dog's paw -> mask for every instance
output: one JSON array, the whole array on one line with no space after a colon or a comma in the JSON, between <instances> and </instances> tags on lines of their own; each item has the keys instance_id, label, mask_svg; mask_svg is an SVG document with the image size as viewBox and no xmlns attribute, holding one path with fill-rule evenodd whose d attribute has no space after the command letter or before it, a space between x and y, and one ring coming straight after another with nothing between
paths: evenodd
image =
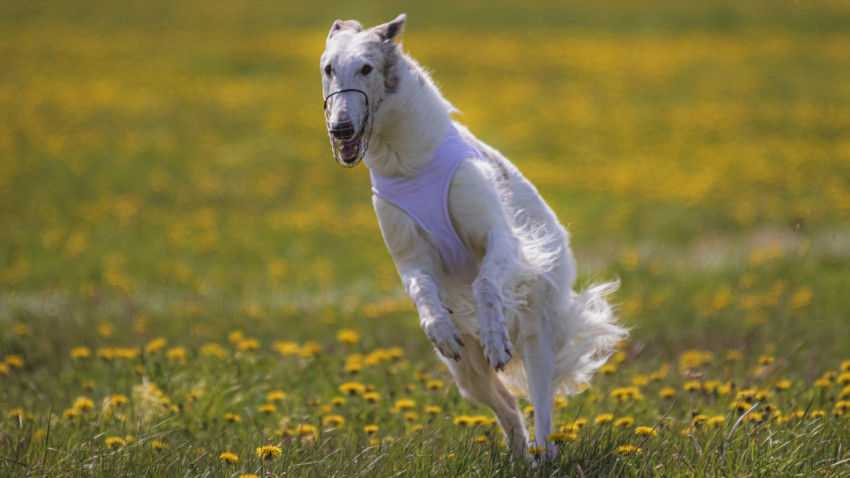
<instances>
[{"instance_id":1,"label":"dog's paw","mask_svg":"<svg viewBox=\"0 0 850 478\"><path fill-rule=\"evenodd\" d=\"M498 371L503 371L505 367L512 358L512 345L509 339L507 328L503 321L495 324L479 324L479 337L489 364Z\"/></svg>"},{"instance_id":2,"label":"dog's paw","mask_svg":"<svg viewBox=\"0 0 850 478\"><path fill-rule=\"evenodd\" d=\"M460 360L460 348L464 346L457 329L449 318L445 320L431 321L423 324L422 327L429 339L444 357L458 361Z\"/></svg>"}]
</instances>

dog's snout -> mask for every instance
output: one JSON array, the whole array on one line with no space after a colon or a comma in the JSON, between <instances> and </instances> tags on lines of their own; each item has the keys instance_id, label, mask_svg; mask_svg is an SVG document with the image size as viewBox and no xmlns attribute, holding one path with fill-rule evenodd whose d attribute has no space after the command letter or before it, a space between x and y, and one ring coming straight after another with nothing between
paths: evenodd
<instances>
[{"instance_id":1,"label":"dog's snout","mask_svg":"<svg viewBox=\"0 0 850 478\"><path fill-rule=\"evenodd\" d=\"M353 121L349 119L346 119L342 121L338 121L331 126L330 132L336 139L343 140L349 139L353 137L356 133L355 126Z\"/></svg>"}]
</instances>

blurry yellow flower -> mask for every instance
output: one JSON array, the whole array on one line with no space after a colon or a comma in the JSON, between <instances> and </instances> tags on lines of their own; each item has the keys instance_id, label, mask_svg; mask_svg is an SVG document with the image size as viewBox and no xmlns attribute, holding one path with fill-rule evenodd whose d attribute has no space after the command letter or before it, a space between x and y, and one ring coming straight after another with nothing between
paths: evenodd
<instances>
[{"instance_id":1,"label":"blurry yellow flower","mask_svg":"<svg viewBox=\"0 0 850 478\"><path fill-rule=\"evenodd\" d=\"M297 355L300 351L300 345L294 342L286 341L278 341L273 344L273 348L282 356L293 355Z\"/></svg>"},{"instance_id":2,"label":"blurry yellow flower","mask_svg":"<svg viewBox=\"0 0 850 478\"><path fill-rule=\"evenodd\" d=\"M653 427L645 426L639 426L634 428L634 430L636 434L646 436L657 436L657 433Z\"/></svg>"},{"instance_id":3,"label":"blurry yellow flower","mask_svg":"<svg viewBox=\"0 0 850 478\"><path fill-rule=\"evenodd\" d=\"M485 435L479 435L473 440L478 443L482 443L487 441L487 436Z\"/></svg>"},{"instance_id":4,"label":"blurry yellow flower","mask_svg":"<svg viewBox=\"0 0 850 478\"><path fill-rule=\"evenodd\" d=\"M616 388L611 391L611 395L619 401L623 402L630 399L637 401L643 400L643 396L637 387L622 387L620 388Z\"/></svg>"},{"instance_id":5,"label":"blurry yellow flower","mask_svg":"<svg viewBox=\"0 0 850 478\"><path fill-rule=\"evenodd\" d=\"M166 346L167 342L165 338L160 337L150 340L146 345L144 349L146 354L152 354L156 353L161 350Z\"/></svg>"},{"instance_id":6,"label":"blurry yellow flower","mask_svg":"<svg viewBox=\"0 0 850 478\"><path fill-rule=\"evenodd\" d=\"M439 406L435 406L431 405L432 406L427 406L425 409L425 413L432 415L436 415L440 413L441 412L441 408Z\"/></svg>"},{"instance_id":7,"label":"blurry yellow flower","mask_svg":"<svg viewBox=\"0 0 850 478\"><path fill-rule=\"evenodd\" d=\"M8 374L9 370L8 365L4 363L0 363L0 374Z\"/></svg>"},{"instance_id":8,"label":"blurry yellow flower","mask_svg":"<svg viewBox=\"0 0 850 478\"><path fill-rule=\"evenodd\" d=\"M833 385L832 381L828 379L824 378L821 378L814 381L814 387L819 388L831 388Z\"/></svg>"},{"instance_id":9,"label":"blurry yellow flower","mask_svg":"<svg viewBox=\"0 0 850 478\"><path fill-rule=\"evenodd\" d=\"M293 430L294 434L301 437L305 437L309 436L315 438L318 434L316 429L314 426L307 424L300 424Z\"/></svg>"},{"instance_id":10,"label":"blurry yellow flower","mask_svg":"<svg viewBox=\"0 0 850 478\"><path fill-rule=\"evenodd\" d=\"M207 343L202 346L200 350L201 355L205 356L209 356L216 357L220 359L224 359L227 355L226 350L222 346L217 343Z\"/></svg>"},{"instance_id":11,"label":"blurry yellow flower","mask_svg":"<svg viewBox=\"0 0 850 478\"><path fill-rule=\"evenodd\" d=\"M81 411L87 411L93 409L94 405L93 401L90 397L81 396L76 399L73 405L73 409L74 408Z\"/></svg>"},{"instance_id":12,"label":"blurry yellow flower","mask_svg":"<svg viewBox=\"0 0 850 478\"><path fill-rule=\"evenodd\" d=\"M523 408L523 412L524 414L529 416L533 416L534 410L534 409L533 405L528 405Z\"/></svg>"},{"instance_id":13,"label":"blurry yellow flower","mask_svg":"<svg viewBox=\"0 0 850 478\"><path fill-rule=\"evenodd\" d=\"M839 395L839 398L843 399L848 398L850 398L850 385L848 385L843 388Z\"/></svg>"},{"instance_id":14,"label":"blurry yellow flower","mask_svg":"<svg viewBox=\"0 0 850 478\"><path fill-rule=\"evenodd\" d=\"M287 396L283 391L277 390L267 392L266 399L269 402L279 402L285 400Z\"/></svg>"},{"instance_id":15,"label":"blurry yellow flower","mask_svg":"<svg viewBox=\"0 0 850 478\"><path fill-rule=\"evenodd\" d=\"M17 322L19 323L14 324L13 329L14 333L20 336L25 336L30 335L31 330L28 324L21 322Z\"/></svg>"},{"instance_id":16,"label":"blurry yellow flower","mask_svg":"<svg viewBox=\"0 0 850 478\"><path fill-rule=\"evenodd\" d=\"M691 393L700 391L702 389L702 385L700 382L696 381L687 381L683 386L683 390Z\"/></svg>"},{"instance_id":17,"label":"blurry yellow flower","mask_svg":"<svg viewBox=\"0 0 850 478\"><path fill-rule=\"evenodd\" d=\"M266 461L271 461L281 456L282 451L279 447L271 445L266 445L256 449L256 456Z\"/></svg>"},{"instance_id":18,"label":"blurry yellow flower","mask_svg":"<svg viewBox=\"0 0 850 478\"><path fill-rule=\"evenodd\" d=\"M344 417L337 415L326 415L322 421L323 425L329 425L333 426L340 427L344 425L345 421Z\"/></svg>"},{"instance_id":19,"label":"blurry yellow flower","mask_svg":"<svg viewBox=\"0 0 850 478\"><path fill-rule=\"evenodd\" d=\"M718 416L713 416L709 418L706 420L706 424L715 428L716 428L724 424L726 420L726 417L722 415L716 415Z\"/></svg>"},{"instance_id":20,"label":"blurry yellow flower","mask_svg":"<svg viewBox=\"0 0 850 478\"><path fill-rule=\"evenodd\" d=\"M471 417L470 417L466 415L460 415L453 420L454 424L462 427L471 425L473 423Z\"/></svg>"},{"instance_id":21,"label":"blurry yellow flower","mask_svg":"<svg viewBox=\"0 0 850 478\"><path fill-rule=\"evenodd\" d=\"M78 359L88 358L91 357L91 350L87 347L76 347L71 350L70 356L73 358Z\"/></svg>"},{"instance_id":22,"label":"blurry yellow flower","mask_svg":"<svg viewBox=\"0 0 850 478\"><path fill-rule=\"evenodd\" d=\"M640 386L644 386L648 384L649 380L647 376L641 375L636 375L632 377L631 381L632 385L640 387Z\"/></svg>"},{"instance_id":23,"label":"blurry yellow flower","mask_svg":"<svg viewBox=\"0 0 850 478\"><path fill-rule=\"evenodd\" d=\"M249 474L242 474L237 477L239 478L262 478L255 474L247 473Z\"/></svg>"},{"instance_id":24,"label":"blurry yellow flower","mask_svg":"<svg viewBox=\"0 0 850 478\"><path fill-rule=\"evenodd\" d=\"M420 418L419 417L418 413L412 411L408 411L404 413L404 419L409 422L416 421Z\"/></svg>"},{"instance_id":25,"label":"blurry yellow flower","mask_svg":"<svg viewBox=\"0 0 850 478\"><path fill-rule=\"evenodd\" d=\"M300 347L298 355L302 357L309 358L314 357L320 353L321 353L322 349L321 345L315 342L310 341L305 343Z\"/></svg>"},{"instance_id":26,"label":"blurry yellow flower","mask_svg":"<svg viewBox=\"0 0 850 478\"><path fill-rule=\"evenodd\" d=\"M663 387L659 392L659 397L662 398L666 399L673 398L675 395L675 389L671 387Z\"/></svg>"},{"instance_id":27,"label":"blurry yellow flower","mask_svg":"<svg viewBox=\"0 0 850 478\"><path fill-rule=\"evenodd\" d=\"M604 424L609 423L613 421L613 414L600 414L594 418L594 423L597 424Z\"/></svg>"},{"instance_id":28,"label":"blurry yellow flower","mask_svg":"<svg viewBox=\"0 0 850 478\"><path fill-rule=\"evenodd\" d=\"M105 442L107 449L112 450L116 450L122 448L126 443L126 441L120 437L116 436L106 437Z\"/></svg>"},{"instance_id":29,"label":"blurry yellow flower","mask_svg":"<svg viewBox=\"0 0 850 478\"><path fill-rule=\"evenodd\" d=\"M827 413L823 410L814 410L810 412L809 413L809 418L811 418L815 419L824 417Z\"/></svg>"},{"instance_id":30,"label":"blurry yellow flower","mask_svg":"<svg viewBox=\"0 0 850 478\"><path fill-rule=\"evenodd\" d=\"M631 427L634 423L634 419L631 417L623 417L618 419L614 422L614 426L621 428L627 428Z\"/></svg>"},{"instance_id":31,"label":"blurry yellow flower","mask_svg":"<svg viewBox=\"0 0 850 478\"><path fill-rule=\"evenodd\" d=\"M532 447L531 446L528 450L528 454L534 456L539 455L546 451L547 447L543 445L540 446Z\"/></svg>"},{"instance_id":32,"label":"blurry yellow flower","mask_svg":"<svg viewBox=\"0 0 850 478\"><path fill-rule=\"evenodd\" d=\"M731 408L740 411L746 411L753 407L752 406L751 404L745 401L735 401L731 404Z\"/></svg>"},{"instance_id":33,"label":"blurry yellow flower","mask_svg":"<svg viewBox=\"0 0 850 478\"><path fill-rule=\"evenodd\" d=\"M236 349L240 351L252 352L258 350L260 347L260 343L258 339L252 338L246 338L236 343Z\"/></svg>"},{"instance_id":34,"label":"blurry yellow flower","mask_svg":"<svg viewBox=\"0 0 850 478\"><path fill-rule=\"evenodd\" d=\"M101 337L106 338L111 337L114 333L114 327L111 323L101 322L96 327L97 332Z\"/></svg>"},{"instance_id":35,"label":"blurry yellow flower","mask_svg":"<svg viewBox=\"0 0 850 478\"><path fill-rule=\"evenodd\" d=\"M357 344L360 339L359 335L356 331L348 329L341 329L337 334L337 340L341 343L349 345Z\"/></svg>"},{"instance_id":36,"label":"blurry yellow flower","mask_svg":"<svg viewBox=\"0 0 850 478\"><path fill-rule=\"evenodd\" d=\"M551 434L547 437L547 441L554 442L559 442L563 443L565 442L574 441L578 439L578 435L575 433L560 432L556 432Z\"/></svg>"},{"instance_id":37,"label":"blurry yellow flower","mask_svg":"<svg viewBox=\"0 0 850 478\"><path fill-rule=\"evenodd\" d=\"M368 425L364 426L363 431L368 434L375 434L379 431L379 427L376 425Z\"/></svg>"},{"instance_id":38,"label":"blurry yellow flower","mask_svg":"<svg viewBox=\"0 0 850 478\"><path fill-rule=\"evenodd\" d=\"M850 383L850 372L843 372L836 379L839 384L844 385L849 385Z\"/></svg>"},{"instance_id":39,"label":"blurry yellow flower","mask_svg":"<svg viewBox=\"0 0 850 478\"><path fill-rule=\"evenodd\" d=\"M365 392L366 388L363 384L356 382L346 382L339 386L339 391L345 394L352 395L359 395Z\"/></svg>"},{"instance_id":40,"label":"blurry yellow flower","mask_svg":"<svg viewBox=\"0 0 850 478\"><path fill-rule=\"evenodd\" d=\"M238 463L239 459L237 455L234 454L229 452L224 452L226 453L223 453L219 456L220 460L226 464L233 464Z\"/></svg>"},{"instance_id":41,"label":"blurry yellow flower","mask_svg":"<svg viewBox=\"0 0 850 478\"><path fill-rule=\"evenodd\" d=\"M598 371L603 374L610 374L614 373L617 369L617 366L614 364L606 363L599 367Z\"/></svg>"},{"instance_id":42,"label":"blurry yellow flower","mask_svg":"<svg viewBox=\"0 0 850 478\"><path fill-rule=\"evenodd\" d=\"M395 402L394 408L395 408L401 411L411 410L415 405L415 401L408 399L400 399Z\"/></svg>"},{"instance_id":43,"label":"blurry yellow flower","mask_svg":"<svg viewBox=\"0 0 850 478\"><path fill-rule=\"evenodd\" d=\"M179 346L168 349L166 355L170 362L184 364L186 360L186 351L185 347Z\"/></svg>"},{"instance_id":44,"label":"blurry yellow flower","mask_svg":"<svg viewBox=\"0 0 850 478\"><path fill-rule=\"evenodd\" d=\"M691 421L691 425L697 427L703 424L708 418L706 415L700 414L694 415Z\"/></svg>"},{"instance_id":45,"label":"blurry yellow flower","mask_svg":"<svg viewBox=\"0 0 850 478\"><path fill-rule=\"evenodd\" d=\"M637 455L641 453L642 449L631 445L622 445L615 450L618 455Z\"/></svg>"},{"instance_id":46,"label":"blurry yellow flower","mask_svg":"<svg viewBox=\"0 0 850 478\"><path fill-rule=\"evenodd\" d=\"M764 365L768 365L773 363L775 359L772 355L763 355L759 357L758 362L759 364Z\"/></svg>"},{"instance_id":47,"label":"blurry yellow flower","mask_svg":"<svg viewBox=\"0 0 850 478\"><path fill-rule=\"evenodd\" d=\"M690 369L694 369L711 362L714 360L714 355L711 351L687 350L680 354L679 361L679 370L683 372Z\"/></svg>"},{"instance_id":48,"label":"blurry yellow flower","mask_svg":"<svg viewBox=\"0 0 850 478\"><path fill-rule=\"evenodd\" d=\"M426 384L426 388L430 390L437 390L442 388L444 384L442 380L432 379L434 380L429 380Z\"/></svg>"},{"instance_id":49,"label":"blurry yellow flower","mask_svg":"<svg viewBox=\"0 0 850 478\"><path fill-rule=\"evenodd\" d=\"M792 386L792 382L789 380L779 380L774 386L774 388L778 391L783 391L788 389Z\"/></svg>"},{"instance_id":50,"label":"blurry yellow flower","mask_svg":"<svg viewBox=\"0 0 850 478\"><path fill-rule=\"evenodd\" d=\"M556 396L555 398L555 402L554 409L556 410L564 408L568 405L568 401L565 397L561 396Z\"/></svg>"},{"instance_id":51,"label":"blurry yellow flower","mask_svg":"<svg viewBox=\"0 0 850 478\"><path fill-rule=\"evenodd\" d=\"M231 423L240 423L242 420L240 416L236 414L231 413L227 413L223 416L225 420Z\"/></svg>"},{"instance_id":52,"label":"blurry yellow flower","mask_svg":"<svg viewBox=\"0 0 850 478\"><path fill-rule=\"evenodd\" d=\"M23 368L24 362L23 357L16 354L6 355L4 361L8 366L18 368L18 369Z\"/></svg>"},{"instance_id":53,"label":"blurry yellow flower","mask_svg":"<svg viewBox=\"0 0 850 478\"><path fill-rule=\"evenodd\" d=\"M334 396L330 401L330 403L334 406L339 407L345 404L347 401L344 397L338 396Z\"/></svg>"},{"instance_id":54,"label":"blurry yellow flower","mask_svg":"<svg viewBox=\"0 0 850 478\"><path fill-rule=\"evenodd\" d=\"M843 372L850 372L850 360L845 360L847 361L843 361L840 366L840 370Z\"/></svg>"},{"instance_id":55,"label":"blurry yellow flower","mask_svg":"<svg viewBox=\"0 0 850 478\"><path fill-rule=\"evenodd\" d=\"M262 404L258 409L258 411L265 414L269 414L274 413L277 409L274 405L270 404Z\"/></svg>"},{"instance_id":56,"label":"blurry yellow flower","mask_svg":"<svg viewBox=\"0 0 850 478\"><path fill-rule=\"evenodd\" d=\"M151 443L151 448L155 451L160 452L164 450L169 448L168 444L159 440L156 440Z\"/></svg>"},{"instance_id":57,"label":"blurry yellow flower","mask_svg":"<svg viewBox=\"0 0 850 478\"><path fill-rule=\"evenodd\" d=\"M362 371L362 363L358 361L359 362L354 362L350 361L345 364L344 368L345 372L352 374L355 374L361 371Z\"/></svg>"},{"instance_id":58,"label":"blurry yellow flower","mask_svg":"<svg viewBox=\"0 0 850 478\"><path fill-rule=\"evenodd\" d=\"M228 341L232 343L232 344L236 344L244 339L244 333L240 330L236 330L231 332L228 334Z\"/></svg>"}]
</instances>

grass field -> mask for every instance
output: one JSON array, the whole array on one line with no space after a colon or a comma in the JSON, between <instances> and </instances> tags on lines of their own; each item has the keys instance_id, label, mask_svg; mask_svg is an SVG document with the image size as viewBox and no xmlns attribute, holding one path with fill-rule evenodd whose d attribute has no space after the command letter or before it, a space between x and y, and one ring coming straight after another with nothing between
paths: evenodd
<instances>
[{"instance_id":1,"label":"grass field","mask_svg":"<svg viewBox=\"0 0 850 478\"><path fill-rule=\"evenodd\" d=\"M564 476L850 476L850 85L850 7L845 1L736 1L468 2L432 1L418 4L266 1L80 2L10 0L0 4L0 476ZM357 18L370 25L390 20L401 11L409 13L404 48L425 65L474 133L509 156L536 185L571 231L582 282L619 277L623 286L613 299L632 336L583 393L557 401L558 461L537 466L511 462L489 411L461 398L418 325L414 310L402 290L372 214L367 170L336 167L324 131L318 63L328 28L335 18Z\"/></svg>"}]
</instances>

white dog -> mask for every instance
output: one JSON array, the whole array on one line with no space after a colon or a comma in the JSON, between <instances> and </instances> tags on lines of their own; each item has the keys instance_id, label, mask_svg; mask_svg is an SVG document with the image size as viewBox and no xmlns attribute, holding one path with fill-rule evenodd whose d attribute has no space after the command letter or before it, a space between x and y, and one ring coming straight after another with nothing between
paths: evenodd
<instances>
[{"instance_id":1,"label":"white dog","mask_svg":"<svg viewBox=\"0 0 850 478\"><path fill-rule=\"evenodd\" d=\"M554 457L555 444L546 442L552 431L552 395L574 392L591 377L627 332L617 325L605 297L617 287L616 282L592 286L577 294L572 289L576 274L567 232L536 190L511 162L449 118L455 110L442 96L426 72L395 43L403 29L405 14L392 21L366 30L357 21L337 21L332 25L321 60L326 119L333 152L339 163L351 167L364 158L372 178L374 207L386 245L394 260L404 286L417 309L423 329L449 367L462 394L492 409L514 456L523 456L527 446L546 446L543 456ZM515 398L506 385L529 395L534 407L534 438L530 443Z\"/></svg>"}]
</instances>

